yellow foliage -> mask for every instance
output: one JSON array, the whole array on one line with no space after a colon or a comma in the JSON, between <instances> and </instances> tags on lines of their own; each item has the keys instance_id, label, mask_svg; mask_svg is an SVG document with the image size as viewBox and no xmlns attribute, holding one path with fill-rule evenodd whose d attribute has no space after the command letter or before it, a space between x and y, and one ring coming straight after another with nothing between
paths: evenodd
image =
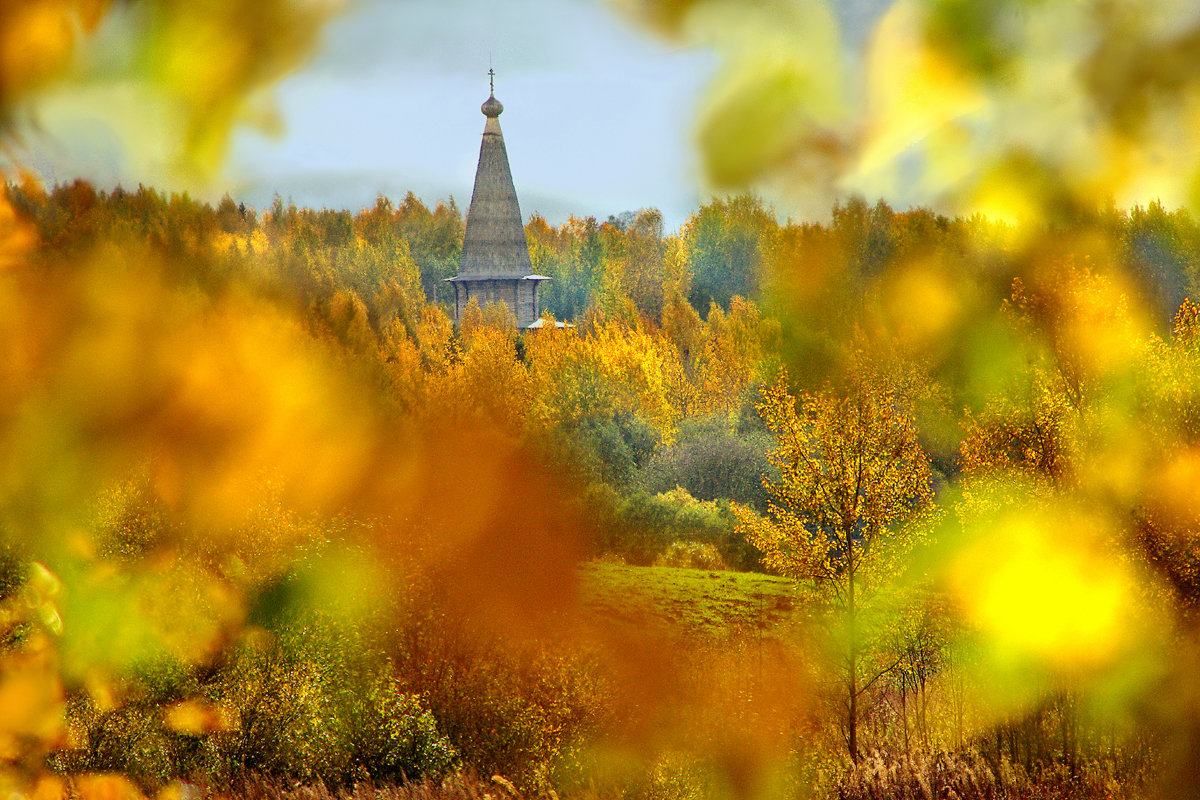
<instances>
[{"instance_id":1,"label":"yellow foliage","mask_svg":"<svg viewBox=\"0 0 1200 800\"><path fill-rule=\"evenodd\" d=\"M771 496L766 517L736 503L737 531L762 552L764 565L781 574L813 582L829 598L838 625L846 630L836 670L846 704L849 753L858 760L858 702L870 679L863 674L867 638L859 629L866 601L883 586L894 584L896 568L908 553L915 527L904 527L933 501L929 461L918 443L915 422L905 407L906 400L883 387L858 383L842 396L831 392L801 395L802 412L798 414L796 399L788 392L786 372L782 371L774 384L763 387L757 409L778 444L769 457L779 474L778 480L763 481Z\"/></svg>"},{"instance_id":2,"label":"yellow foliage","mask_svg":"<svg viewBox=\"0 0 1200 800\"><path fill-rule=\"evenodd\" d=\"M32 790L27 796L31 800L66 800L70 797L66 781L62 778L57 776L43 775L38 778Z\"/></svg>"},{"instance_id":3,"label":"yellow foliage","mask_svg":"<svg viewBox=\"0 0 1200 800\"><path fill-rule=\"evenodd\" d=\"M640 327L632 328L620 323L607 322L601 324L588 335L580 335L577 328L560 331L545 328L528 339L527 351L531 373L539 384L534 398L535 414L552 426L564 421L617 411L639 412L666 436L672 435L678 411L667 401L672 372L669 365L676 355L670 344Z\"/></svg>"},{"instance_id":4,"label":"yellow foliage","mask_svg":"<svg viewBox=\"0 0 1200 800\"><path fill-rule=\"evenodd\" d=\"M914 420L902 409L903 400L882 389L861 387L846 396L827 394L802 396L802 413L797 411L795 398L788 392L786 372L782 372L773 385L764 387L757 408L778 443L770 458L780 473L779 480L766 485L772 496L769 518L761 518L746 509L739 509L739 528L763 553L765 563L782 574L824 582L836 589L843 602L852 596L859 564L883 556L883 545L874 542L896 532L891 529L920 510L932 500L930 466L917 441Z\"/></svg>"},{"instance_id":5,"label":"yellow foliage","mask_svg":"<svg viewBox=\"0 0 1200 800\"><path fill-rule=\"evenodd\" d=\"M19 217L6 191L0 199L0 272L18 266L36 243L35 236L29 225Z\"/></svg>"},{"instance_id":6,"label":"yellow foliage","mask_svg":"<svg viewBox=\"0 0 1200 800\"><path fill-rule=\"evenodd\" d=\"M211 178L222 164L235 126L252 120L268 126L273 121L266 94L271 85L304 62L314 49L320 29L345 4L340 0L201 0L150 0L131 9L110 0L8 0L0 5L0 105L4 110L4 133L12 133L19 117L8 112L23 103L43 112L36 134L85 121L92 126L105 128L123 144L127 156L144 169L163 169L155 160L161 157L173 171L167 176L177 181Z\"/></svg>"},{"instance_id":7,"label":"yellow foliage","mask_svg":"<svg viewBox=\"0 0 1200 800\"><path fill-rule=\"evenodd\" d=\"M73 780L75 795L82 800L145 800L145 796L129 779L123 776L114 774L95 774L79 776Z\"/></svg>"},{"instance_id":8,"label":"yellow foliage","mask_svg":"<svg viewBox=\"0 0 1200 800\"><path fill-rule=\"evenodd\" d=\"M19 761L25 754L26 748L42 752L58 743L63 733L64 694L59 679L57 655L52 642L43 634L35 634L16 651L8 653L0 665L0 759L7 762Z\"/></svg>"},{"instance_id":9,"label":"yellow foliage","mask_svg":"<svg viewBox=\"0 0 1200 800\"><path fill-rule=\"evenodd\" d=\"M422 361L427 367L434 369L444 369L454 362L458 356L457 346L454 340L453 323L440 308L432 305L426 305L417 324L416 336Z\"/></svg>"},{"instance_id":10,"label":"yellow foliage","mask_svg":"<svg viewBox=\"0 0 1200 800\"><path fill-rule=\"evenodd\" d=\"M951 591L963 606L967 621L985 636L993 658L1018 665L1026 661L1043 664L1068 675L1105 666L1124 653L1138 637L1136 591L1137 580L1104 546L1105 518L1071 511L1028 509L1001 516L981 531L980 537L966 545L948 566Z\"/></svg>"},{"instance_id":11,"label":"yellow foliage","mask_svg":"<svg viewBox=\"0 0 1200 800\"><path fill-rule=\"evenodd\" d=\"M754 4L698 3L688 16L686 29L692 36L713 46L725 59L725 68L717 77L698 116L698 138L708 177L719 187L740 186L758 179L798 158L838 159L843 146L836 129L845 111L836 22L826 3L815 0L781 0Z\"/></svg>"},{"instance_id":12,"label":"yellow foliage","mask_svg":"<svg viewBox=\"0 0 1200 800\"><path fill-rule=\"evenodd\" d=\"M109 5L108 0L11 0L0 5L0 105L9 106L32 90L63 73L73 58L78 29L89 30L95 26L101 13Z\"/></svg>"},{"instance_id":13,"label":"yellow foliage","mask_svg":"<svg viewBox=\"0 0 1200 800\"><path fill-rule=\"evenodd\" d=\"M321 27L342 4L334 0L307 1L273 0L252 3L241 0L207 0L198 3L161 0L148 7L139 56L140 75L162 91L166 102L176 107L184 127L182 154L185 167L209 174L223 160L234 125L243 118L246 104L254 92L268 86L302 63L314 47Z\"/></svg>"},{"instance_id":14,"label":"yellow foliage","mask_svg":"<svg viewBox=\"0 0 1200 800\"><path fill-rule=\"evenodd\" d=\"M170 730L192 736L202 736L206 734L232 730L237 723L231 709L198 700L188 700L173 704L164 708L165 722Z\"/></svg>"},{"instance_id":15,"label":"yellow foliage","mask_svg":"<svg viewBox=\"0 0 1200 800\"><path fill-rule=\"evenodd\" d=\"M918 149L926 159L926 181L940 189L967 176L976 164L962 157L963 141L947 148L947 136L957 129L967 136L961 126L985 106L985 97L981 88L967 71L922 35L920 12L916 3L902 2L894 4L877 25L873 33L866 66L867 99L863 141L856 170L865 176L890 169L911 149Z\"/></svg>"},{"instance_id":16,"label":"yellow foliage","mask_svg":"<svg viewBox=\"0 0 1200 800\"><path fill-rule=\"evenodd\" d=\"M523 430L532 401L533 383L525 366L518 361L514 344L515 330L507 324L500 326L489 324L481 319L480 326L471 333L468 347L459 366L446 375L452 382L442 392L441 402L448 403L455 394L463 405L462 413L480 418L504 431L517 433Z\"/></svg>"},{"instance_id":17,"label":"yellow foliage","mask_svg":"<svg viewBox=\"0 0 1200 800\"><path fill-rule=\"evenodd\" d=\"M889 284L883 291L884 311L891 329L899 339L918 351L926 351L945 347L950 337L957 329L966 310L959 283L944 265L926 262L917 262L906 265L889 277Z\"/></svg>"},{"instance_id":18,"label":"yellow foliage","mask_svg":"<svg viewBox=\"0 0 1200 800\"><path fill-rule=\"evenodd\" d=\"M1200 509L1196 502L1196 487L1200 485L1200 448L1192 447L1167 454L1165 460L1158 471L1157 477L1149 492L1149 504L1156 514L1176 527L1186 530L1200 530Z\"/></svg>"}]
</instances>

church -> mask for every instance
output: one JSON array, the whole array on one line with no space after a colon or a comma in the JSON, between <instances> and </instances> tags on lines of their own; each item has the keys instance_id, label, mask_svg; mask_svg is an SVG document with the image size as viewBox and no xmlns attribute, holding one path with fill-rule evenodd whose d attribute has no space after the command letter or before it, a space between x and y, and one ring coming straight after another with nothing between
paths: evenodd
<instances>
[{"instance_id":1,"label":"church","mask_svg":"<svg viewBox=\"0 0 1200 800\"><path fill-rule=\"evenodd\" d=\"M518 329L526 329L540 327L539 284L551 278L534 274L499 119L504 107L494 96L494 71L489 70L492 80L490 96L480 108L486 118L474 187L467 217L458 275L448 279L455 289L455 323L459 322L470 300L475 298L481 307L498 302L506 303L515 316Z\"/></svg>"}]
</instances>

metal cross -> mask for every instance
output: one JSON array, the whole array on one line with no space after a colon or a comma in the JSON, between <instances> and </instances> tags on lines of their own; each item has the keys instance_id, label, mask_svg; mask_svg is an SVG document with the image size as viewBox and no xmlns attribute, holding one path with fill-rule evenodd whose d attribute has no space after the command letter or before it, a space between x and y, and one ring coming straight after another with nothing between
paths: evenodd
<instances>
[{"instance_id":1,"label":"metal cross","mask_svg":"<svg viewBox=\"0 0 1200 800\"><path fill-rule=\"evenodd\" d=\"M489 78L490 90L494 95L494 78L495 74L494 69L489 68Z\"/></svg>"}]
</instances>

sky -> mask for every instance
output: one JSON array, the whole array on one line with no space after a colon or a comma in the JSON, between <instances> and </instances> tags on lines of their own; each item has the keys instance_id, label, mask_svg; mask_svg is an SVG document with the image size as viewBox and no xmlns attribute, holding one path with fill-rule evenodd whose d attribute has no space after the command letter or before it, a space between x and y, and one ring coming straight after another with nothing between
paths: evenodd
<instances>
[{"instance_id":1,"label":"sky","mask_svg":"<svg viewBox=\"0 0 1200 800\"><path fill-rule=\"evenodd\" d=\"M255 207L268 207L276 194L301 206L359 209L383 194L398 202L411 190L429 204L453 197L465 214L469 202L484 119L478 108L487 97L489 64L496 69L496 95L506 107L501 122L523 216L539 213L557 225L571 215L600 217L651 206L662 210L668 229L677 228L706 198L691 129L700 96L718 68L715 56L702 48L675 46L635 26L600 0L355 0L349 11L331 23L313 60L274 88L281 129L272 136L250 126L238 132L223 176L199 194L215 199L225 192ZM111 92L89 106L76 95L43 104L38 135L30 139L28 160L51 182L86 176L101 186L146 184L175 189L156 157L153 144L128 131L153 126L152 111L132 102L116 111ZM842 0L836 4L847 42L858 43L886 0Z\"/></svg>"},{"instance_id":2,"label":"sky","mask_svg":"<svg viewBox=\"0 0 1200 800\"><path fill-rule=\"evenodd\" d=\"M487 98L489 58L496 71L496 95L506 107L501 122L523 214L539 213L558 223L570 214L603 216L646 206L660 207L678 224L699 202L699 185L689 140L689 121L695 101L716 66L712 55L699 49L673 49L632 26L600 3L587 0L511 0L475 2L360 0L355 10L334 22L315 61L277 88L288 132L278 141L249 132L239 137L229 171L245 180L243 192L257 205L278 192L300 204L356 207L372 203L379 192L398 199L410 190L429 201L453 196L464 211L469 201L484 120L478 106Z\"/></svg>"}]
</instances>

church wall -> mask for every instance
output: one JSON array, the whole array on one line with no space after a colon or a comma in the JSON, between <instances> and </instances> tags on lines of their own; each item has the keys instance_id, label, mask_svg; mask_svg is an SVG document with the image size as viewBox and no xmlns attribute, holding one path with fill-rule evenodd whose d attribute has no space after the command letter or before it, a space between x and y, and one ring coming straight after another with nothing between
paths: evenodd
<instances>
[{"instance_id":1,"label":"church wall","mask_svg":"<svg viewBox=\"0 0 1200 800\"><path fill-rule=\"evenodd\" d=\"M524 327L539 319L536 282L519 279L499 279L483 281L466 281L455 284L455 321L459 322L464 311L471 299L475 299L482 309L492 302L504 302L513 313L519 326Z\"/></svg>"},{"instance_id":2,"label":"church wall","mask_svg":"<svg viewBox=\"0 0 1200 800\"><path fill-rule=\"evenodd\" d=\"M518 323L523 326L529 325L537 319L534 301L534 293L536 286L535 281L521 281L517 286L517 293Z\"/></svg>"}]
</instances>

